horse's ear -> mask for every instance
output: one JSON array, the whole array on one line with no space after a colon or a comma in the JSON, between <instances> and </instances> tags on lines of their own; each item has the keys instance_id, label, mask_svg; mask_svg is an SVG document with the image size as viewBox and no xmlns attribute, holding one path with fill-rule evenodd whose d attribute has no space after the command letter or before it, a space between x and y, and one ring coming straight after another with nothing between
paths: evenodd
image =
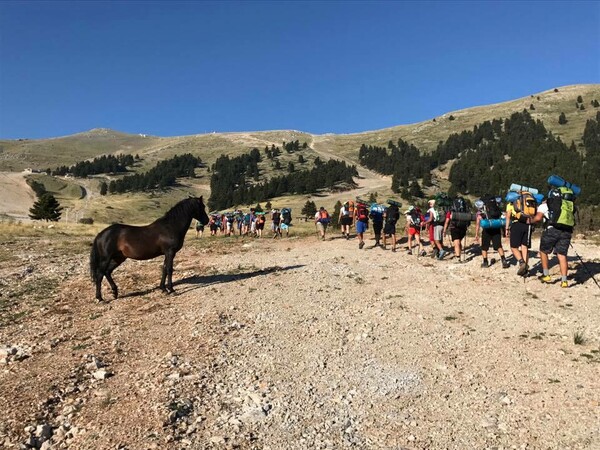
<instances>
[{"instance_id":1,"label":"horse's ear","mask_svg":"<svg viewBox=\"0 0 600 450\"><path fill-rule=\"evenodd\" d=\"M199 196L201 197L199 198L201 203L203 203L203 196Z\"/></svg>"}]
</instances>

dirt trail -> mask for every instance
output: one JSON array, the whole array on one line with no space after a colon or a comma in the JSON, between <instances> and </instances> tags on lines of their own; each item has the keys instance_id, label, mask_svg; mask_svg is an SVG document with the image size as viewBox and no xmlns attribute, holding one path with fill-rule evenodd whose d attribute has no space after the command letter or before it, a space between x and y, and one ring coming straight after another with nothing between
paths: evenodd
<instances>
[{"instance_id":1,"label":"dirt trail","mask_svg":"<svg viewBox=\"0 0 600 450\"><path fill-rule=\"evenodd\" d=\"M488 448L544 449L600 449L600 317L600 291L573 257L569 290L515 276L516 267L504 271L498 264L483 270L478 256L461 265L368 247L359 252L356 241L337 238L321 242L314 238L274 240L189 238L176 259L176 295L166 296L157 291L161 261L127 262L114 273L123 297L107 304L95 304L87 270L86 239L58 234L35 248L28 239L14 239L4 245L0 254L1 302L0 345L16 346L30 356L20 360L12 355L0 369L0 447L15 448L45 423L52 428L54 448L86 449L107 448L147 449L214 448L290 449L359 448L445 449ZM593 272L600 273L600 249L583 241L574 244ZM583 344L574 344L575 331L584 334ZM113 374L104 380L98 370ZM76 243L81 250L65 250Z\"/></svg>"}]
</instances>

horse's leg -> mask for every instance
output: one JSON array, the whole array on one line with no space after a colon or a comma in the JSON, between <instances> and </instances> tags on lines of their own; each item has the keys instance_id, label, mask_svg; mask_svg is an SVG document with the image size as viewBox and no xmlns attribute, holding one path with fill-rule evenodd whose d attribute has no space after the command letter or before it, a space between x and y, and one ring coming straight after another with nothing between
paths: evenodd
<instances>
[{"instance_id":1,"label":"horse's leg","mask_svg":"<svg viewBox=\"0 0 600 450\"><path fill-rule=\"evenodd\" d=\"M105 273L106 278L110 285L113 293L114 299L118 299L118 288L112 277L112 273L126 258L122 257L118 258L113 257L110 261L107 269Z\"/></svg>"},{"instance_id":2,"label":"horse's leg","mask_svg":"<svg viewBox=\"0 0 600 450\"><path fill-rule=\"evenodd\" d=\"M175 252L169 250L165 254L165 258L163 266L163 272L161 282L161 289L166 292L170 293L174 292L172 280L173 268L173 263ZM165 281L167 281L167 285L165 288Z\"/></svg>"},{"instance_id":3,"label":"horse's leg","mask_svg":"<svg viewBox=\"0 0 600 450\"><path fill-rule=\"evenodd\" d=\"M98 270L95 276L96 292L96 298L99 302L103 302L103 300L101 292L101 286L104 275L104 274L99 271L101 270Z\"/></svg>"}]
</instances>

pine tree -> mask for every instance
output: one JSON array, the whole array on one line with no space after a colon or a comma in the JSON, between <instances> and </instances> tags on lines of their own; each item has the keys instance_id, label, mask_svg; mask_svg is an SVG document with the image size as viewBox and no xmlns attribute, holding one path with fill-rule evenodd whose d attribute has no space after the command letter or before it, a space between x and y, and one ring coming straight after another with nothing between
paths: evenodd
<instances>
[{"instance_id":1,"label":"pine tree","mask_svg":"<svg viewBox=\"0 0 600 450\"><path fill-rule=\"evenodd\" d=\"M566 116L564 112L561 112L559 116L559 118L558 123L562 125L566 124L568 122Z\"/></svg>"},{"instance_id":2,"label":"pine tree","mask_svg":"<svg viewBox=\"0 0 600 450\"><path fill-rule=\"evenodd\" d=\"M305 161L304 157L302 157L304 156L300 154L298 157L298 163L303 164Z\"/></svg>"},{"instance_id":3,"label":"pine tree","mask_svg":"<svg viewBox=\"0 0 600 450\"><path fill-rule=\"evenodd\" d=\"M529 109L531 110L535 110L535 107L533 103L531 104L530 105Z\"/></svg>"},{"instance_id":4,"label":"pine tree","mask_svg":"<svg viewBox=\"0 0 600 450\"><path fill-rule=\"evenodd\" d=\"M60 219L62 208L59 203L53 195L49 193L45 193L35 202L33 206L29 211L29 217L34 220L58 221Z\"/></svg>"},{"instance_id":5,"label":"pine tree","mask_svg":"<svg viewBox=\"0 0 600 450\"><path fill-rule=\"evenodd\" d=\"M302 214L307 217L312 217L316 214L317 210L316 203L315 205L314 201L307 200L307 201L301 211L301 215Z\"/></svg>"},{"instance_id":6,"label":"pine tree","mask_svg":"<svg viewBox=\"0 0 600 450\"><path fill-rule=\"evenodd\" d=\"M331 223L334 228L337 228L339 225L339 218L340 212L342 205L341 201L338 200L334 206L334 209L333 214L331 217Z\"/></svg>"},{"instance_id":7,"label":"pine tree","mask_svg":"<svg viewBox=\"0 0 600 450\"><path fill-rule=\"evenodd\" d=\"M295 169L294 164L290 161L288 164L288 165L287 169L289 173L293 173Z\"/></svg>"},{"instance_id":8,"label":"pine tree","mask_svg":"<svg viewBox=\"0 0 600 450\"><path fill-rule=\"evenodd\" d=\"M255 212L260 213L260 212L264 212L262 207L259 202L255 207Z\"/></svg>"},{"instance_id":9,"label":"pine tree","mask_svg":"<svg viewBox=\"0 0 600 450\"><path fill-rule=\"evenodd\" d=\"M421 198L425 195L424 194L419 184L415 179L410 185L409 188L409 194L414 197L418 197Z\"/></svg>"},{"instance_id":10,"label":"pine tree","mask_svg":"<svg viewBox=\"0 0 600 450\"><path fill-rule=\"evenodd\" d=\"M372 203L377 203L377 194L376 192L374 193L370 193L369 196L369 202Z\"/></svg>"},{"instance_id":11,"label":"pine tree","mask_svg":"<svg viewBox=\"0 0 600 450\"><path fill-rule=\"evenodd\" d=\"M583 99L581 95L580 94L577 98L577 103L583 103Z\"/></svg>"},{"instance_id":12,"label":"pine tree","mask_svg":"<svg viewBox=\"0 0 600 450\"><path fill-rule=\"evenodd\" d=\"M108 191L108 187L107 183L103 181L100 185L100 195L104 196L105 195L106 195Z\"/></svg>"},{"instance_id":13,"label":"pine tree","mask_svg":"<svg viewBox=\"0 0 600 450\"><path fill-rule=\"evenodd\" d=\"M272 206L271 202L270 201L266 201L268 202L265 204L266 211L267 211L271 210Z\"/></svg>"}]
</instances>

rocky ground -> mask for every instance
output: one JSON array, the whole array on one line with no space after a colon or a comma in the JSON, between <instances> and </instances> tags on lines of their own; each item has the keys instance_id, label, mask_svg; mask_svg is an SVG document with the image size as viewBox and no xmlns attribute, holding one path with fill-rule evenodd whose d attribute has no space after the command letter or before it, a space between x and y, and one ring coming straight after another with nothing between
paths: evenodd
<instances>
[{"instance_id":1,"label":"rocky ground","mask_svg":"<svg viewBox=\"0 0 600 450\"><path fill-rule=\"evenodd\" d=\"M89 238L57 233L50 238L4 238L0 248L0 448L171 449L199 448L286 449L364 448L385 449L600 449L600 291L576 258L571 259L571 288L540 284L536 277L518 278L514 266L504 271L499 264L483 270L478 256L467 254L469 261L461 265L368 247L359 252L357 242L336 238L322 242L312 238L273 240L189 238L175 260L176 295L165 296L157 288L161 261L128 261L114 273L123 297L113 301L105 284L106 304L96 303L88 272ZM575 248L600 279L600 248L579 240Z\"/></svg>"}]
</instances>

